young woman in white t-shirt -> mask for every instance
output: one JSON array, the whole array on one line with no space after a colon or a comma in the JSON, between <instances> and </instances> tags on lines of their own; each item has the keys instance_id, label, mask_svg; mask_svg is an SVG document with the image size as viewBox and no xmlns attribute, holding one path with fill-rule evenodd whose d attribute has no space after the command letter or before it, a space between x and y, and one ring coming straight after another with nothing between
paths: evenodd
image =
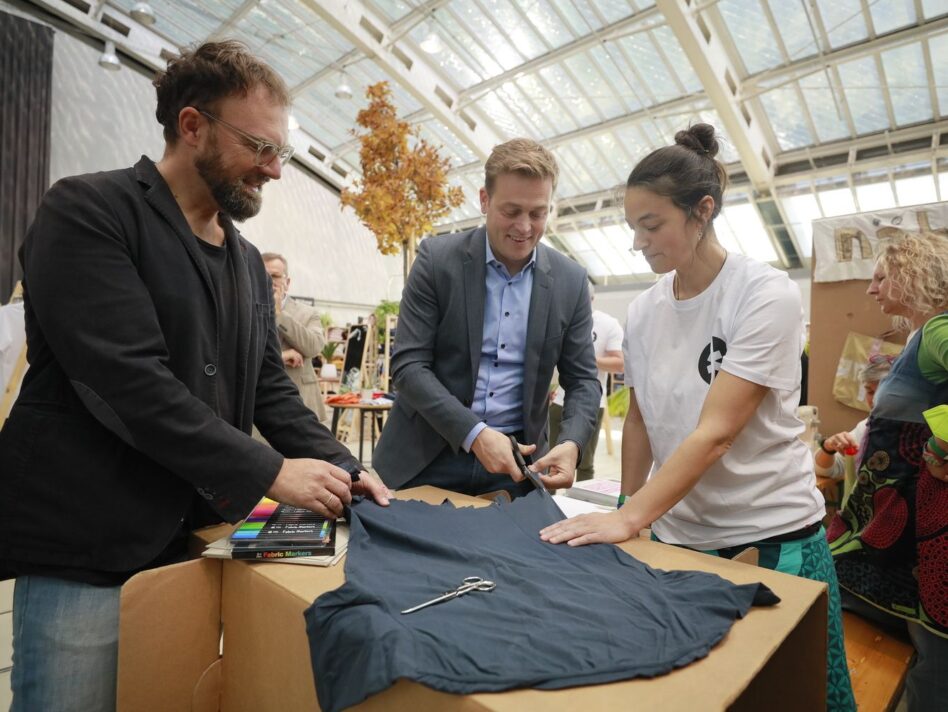
<instances>
[{"instance_id":1,"label":"young woman in white t-shirt","mask_svg":"<svg viewBox=\"0 0 948 712\"><path fill-rule=\"evenodd\" d=\"M811 453L798 437L803 425L795 416L800 390L803 321L799 288L781 271L724 249L716 238L713 222L720 212L727 174L717 159L718 143L711 125L697 124L675 135L675 144L653 152L634 168L627 183L624 213L635 235L633 246L663 278L630 305L624 343L625 380L630 386L630 406L622 432L622 489L626 501L615 513L583 515L554 524L540 532L543 540L574 545L625 541L650 525L657 540L729 558L750 545L759 549L761 566L826 582L830 589L828 679L828 710L855 710L843 645L838 586L821 522L826 507L816 486Z\"/></svg>"}]
</instances>

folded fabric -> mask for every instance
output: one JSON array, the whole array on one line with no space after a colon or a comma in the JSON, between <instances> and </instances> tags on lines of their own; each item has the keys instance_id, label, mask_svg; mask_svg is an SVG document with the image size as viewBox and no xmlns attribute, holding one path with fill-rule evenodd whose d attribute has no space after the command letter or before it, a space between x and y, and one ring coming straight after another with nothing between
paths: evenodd
<instances>
[{"instance_id":1,"label":"folded fabric","mask_svg":"<svg viewBox=\"0 0 948 712\"><path fill-rule=\"evenodd\" d=\"M715 575L696 571L654 570L611 544L575 548L542 542L538 530L563 517L551 499L535 492L513 501L480 508L456 508L447 502L440 506L400 499L383 508L366 499L352 505L345 585L318 598L305 614L320 708L329 712L349 707L405 678L445 692L465 694L529 687L552 689L659 675L703 657L753 605L772 605L780 600L762 584L736 585ZM399 612L453 589L473 575L496 582L493 592L477 591L405 616Z\"/></svg>"},{"instance_id":2,"label":"folded fabric","mask_svg":"<svg viewBox=\"0 0 948 712\"><path fill-rule=\"evenodd\" d=\"M924 411L923 416L928 424L933 434L938 438L942 440L948 440L948 405L939 405Z\"/></svg>"}]
</instances>

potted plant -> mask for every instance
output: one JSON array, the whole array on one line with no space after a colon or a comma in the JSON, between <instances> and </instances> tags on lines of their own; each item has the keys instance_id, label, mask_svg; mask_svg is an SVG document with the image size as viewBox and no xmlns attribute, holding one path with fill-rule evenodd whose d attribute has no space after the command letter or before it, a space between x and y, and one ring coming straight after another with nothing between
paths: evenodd
<instances>
[{"instance_id":1,"label":"potted plant","mask_svg":"<svg viewBox=\"0 0 948 712\"><path fill-rule=\"evenodd\" d=\"M336 367L332 360L339 342L335 341L327 341L320 353L323 363L320 370L320 376L325 379L335 378L339 375Z\"/></svg>"}]
</instances>

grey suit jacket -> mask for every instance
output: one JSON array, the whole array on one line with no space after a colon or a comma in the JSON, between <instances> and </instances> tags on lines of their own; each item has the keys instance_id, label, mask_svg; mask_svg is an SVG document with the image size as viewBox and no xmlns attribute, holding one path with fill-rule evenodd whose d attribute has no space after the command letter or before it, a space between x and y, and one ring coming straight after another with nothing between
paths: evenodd
<instances>
[{"instance_id":1,"label":"grey suit jacket","mask_svg":"<svg viewBox=\"0 0 948 712\"><path fill-rule=\"evenodd\" d=\"M465 232L422 240L402 296L392 371L397 397L372 459L374 467L389 487L398 488L420 473L446 446L458 452L465 437L480 420L471 410L481 353L486 293L486 231L484 226ZM585 270L577 264L541 243L537 251L526 338L523 397L523 425L525 442L537 444L536 458L548 451L547 419L549 390L554 367L558 368L566 396L559 442L571 440L583 447L593 432L601 394L591 336L591 309Z\"/></svg>"}]
</instances>

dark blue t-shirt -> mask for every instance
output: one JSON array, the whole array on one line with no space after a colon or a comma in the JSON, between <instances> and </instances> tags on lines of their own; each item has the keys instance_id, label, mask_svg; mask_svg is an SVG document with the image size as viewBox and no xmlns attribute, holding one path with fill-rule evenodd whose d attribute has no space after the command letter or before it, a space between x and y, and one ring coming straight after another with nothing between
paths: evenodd
<instances>
[{"instance_id":1,"label":"dark blue t-shirt","mask_svg":"<svg viewBox=\"0 0 948 712\"><path fill-rule=\"evenodd\" d=\"M540 529L564 517L551 499L536 491L512 502L480 508L457 508L446 502L439 507L416 501L394 501L386 509L366 500L352 505L345 585L321 596L305 613L320 707L330 712L351 706L405 678L451 693L467 694L526 687L553 689L659 675L703 657L754 604L769 605L779 601L763 584L736 585L708 572L654 570L611 544L574 547L544 543L538 536ZM452 589L472 575L496 582L493 592L475 592L404 616L399 612Z\"/></svg>"}]
</instances>

